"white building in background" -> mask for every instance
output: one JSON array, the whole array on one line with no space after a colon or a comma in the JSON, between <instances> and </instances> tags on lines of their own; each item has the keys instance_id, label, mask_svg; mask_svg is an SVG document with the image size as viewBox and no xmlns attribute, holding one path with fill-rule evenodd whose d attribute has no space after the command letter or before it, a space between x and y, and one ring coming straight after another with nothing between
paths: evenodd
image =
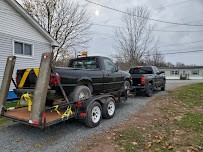
<instances>
[{"instance_id":1,"label":"white building in background","mask_svg":"<svg viewBox=\"0 0 203 152\"><path fill-rule=\"evenodd\" d=\"M161 67L159 68L160 70L165 72L166 79L182 79L180 78L185 79L183 78L188 79L194 80L197 79L203 79L203 66L195 66L193 67Z\"/></svg>"}]
</instances>

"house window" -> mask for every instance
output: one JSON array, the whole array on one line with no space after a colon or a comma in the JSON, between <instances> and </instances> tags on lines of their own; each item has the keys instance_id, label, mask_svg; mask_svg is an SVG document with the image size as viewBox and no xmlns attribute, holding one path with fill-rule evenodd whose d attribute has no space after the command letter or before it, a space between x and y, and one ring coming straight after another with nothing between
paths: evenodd
<instances>
[{"instance_id":1,"label":"house window","mask_svg":"<svg viewBox=\"0 0 203 152\"><path fill-rule=\"evenodd\" d=\"M192 70L192 75L199 75L199 70Z\"/></svg>"},{"instance_id":2,"label":"house window","mask_svg":"<svg viewBox=\"0 0 203 152\"><path fill-rule=\"evenodd\" d=\"M171 75L179 75L179 71L177 70L172 70L171 73Z\"/></svg>"},{"instance_id":3,"label":"house window","mask_svg":"<svg viewBox=\"0 0 203 152\"><path fill-rule=\"evenodd\" d=\"M17 55L21 55L28 56L32 57L33 55L33 45L31 44L25 43L14 41L14 54Z\"/></svg>"}]
</instances>

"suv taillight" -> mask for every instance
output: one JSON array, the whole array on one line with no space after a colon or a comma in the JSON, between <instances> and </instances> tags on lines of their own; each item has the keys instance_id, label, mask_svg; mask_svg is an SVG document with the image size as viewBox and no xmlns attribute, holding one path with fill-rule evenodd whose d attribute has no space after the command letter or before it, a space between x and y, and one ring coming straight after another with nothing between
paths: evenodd
<instances>
[{"instance_id":1,"label":"suv taillight","mask_svg":"<svg viewBox=\"0 0 203 152\"><path fill-rule=\"evenodd\" d=\"M59 84L56 77L57 76L59 80L60 81L61 81L61 77L59 73L56 73L56 76L54 75L51 75L50 78L50 83L54 85L58 85Z\"/></svg>"},{"instance_id":2,"label":"suv taillight","mask_svg":"<svg viewBox=\"0 0 203 152\"><path fill-rule=\"evenodd\" d=\"M141 77L141 84L144 85L145 83L145 77Z\"/></svg>"}]
</instances>

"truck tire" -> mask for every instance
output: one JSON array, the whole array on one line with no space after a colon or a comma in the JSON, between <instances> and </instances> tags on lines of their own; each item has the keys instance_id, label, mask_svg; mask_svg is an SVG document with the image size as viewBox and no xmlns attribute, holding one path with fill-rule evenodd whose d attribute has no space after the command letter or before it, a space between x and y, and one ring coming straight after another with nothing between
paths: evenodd
<instances>
[{"instance_id":1,"label":"truck tire","mask_svg":"<svg viewBox=\"0 0 203 152\"><path fill-rule=\"evenodd\" d=\"M53 106L54 100L48 99L47 98L45 105L48 106Z\"/></svg>"},{"instance_id":2,"label":"truck tire","mask_svg":"<svg viewBox=\"0 0 203 152\"><path fill-rule=\"evenodd\" d=\"M112 97L109 97L106 102L102 105L102 114L103 118L108 119L114 118L113 117L115 113L116 108L115 101Z\"/></svg>"},{"instance_id":3,"label":"truck tire","mask_svg":"<svg viewBox=\"0 0 203 152\"><path fill-rule=\"evenodd\" d=\"M123 89L130 89L130 82L127 80L124 81ZM127 93L128 97L130 93L130 90L128 90Z\"/></svg>"},{"instance_id":4,"label":"truck tire","mask_svg":"<svg viewBox=\"0 0 203 152\"><path fill-rule=\"evenodd\" d=\"M95 101L91 103L87 111L87 115L85 119L85 122L86 126L93 128L94 127L98 126L100 124L102 113L102 109L100 103L96 101Z\"/></svg>"},{"instance_id":5,"label":"truck tire","mask_svg":"<svg viewBox=\"0 0 203 152\"><path fill-rule=\"evenodd\" d=\"M161 87L161 91L165 91L165 84Z\"/></svg>"},{"instance_id":6,"label":"truck tire","mask_svg":"<svg viewBox=\"0 0 203 152\"><path fill-rule=\"evenodd\" d=\"M145 93L145 94L147 97L151 97L153 93L153 87L152 83L149 83L147 86Z\"/></svg>"},{"instance_id":7,"label":"truck tire","mask_svg":"<svg viewBox=\"0 0 203 152\"><path fill-rule=\"evenodd\" d=\"M69 95L69 99L73 101L79 101L87 99L91 97L92 96L91 93L90 89L86 86L82 85L78 86L74 89L74 91Z\"/></svg>"}]
</instances>

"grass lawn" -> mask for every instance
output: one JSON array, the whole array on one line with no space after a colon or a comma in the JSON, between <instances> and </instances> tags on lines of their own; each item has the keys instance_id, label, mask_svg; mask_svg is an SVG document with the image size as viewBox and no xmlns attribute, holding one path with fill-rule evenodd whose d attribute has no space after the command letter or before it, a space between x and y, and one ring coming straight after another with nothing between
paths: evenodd
<instances>
[{"instance_id":1,"label":"grass lawn","mask_svg":"<svg viewBox=\"0 0 203 152\"><path fill-rule=\"evenodd\" d=\"M116 132L115 139L114 143L118 145L122 151L130 151L134 152L147 151L161 151L165 152L170 151L183 152L181 151L194 152L203 151L203 83L199 83L181 87L173 91L170 91L168 95L159 99L159 96L154 100L160 100L156 106L159 112L159 116L150 116L151 120L150 124L140 127L135 126L128 129L126 128L120 131ZM142 123L144 124L145 119Z\"/></svg>"}]
</instances>

